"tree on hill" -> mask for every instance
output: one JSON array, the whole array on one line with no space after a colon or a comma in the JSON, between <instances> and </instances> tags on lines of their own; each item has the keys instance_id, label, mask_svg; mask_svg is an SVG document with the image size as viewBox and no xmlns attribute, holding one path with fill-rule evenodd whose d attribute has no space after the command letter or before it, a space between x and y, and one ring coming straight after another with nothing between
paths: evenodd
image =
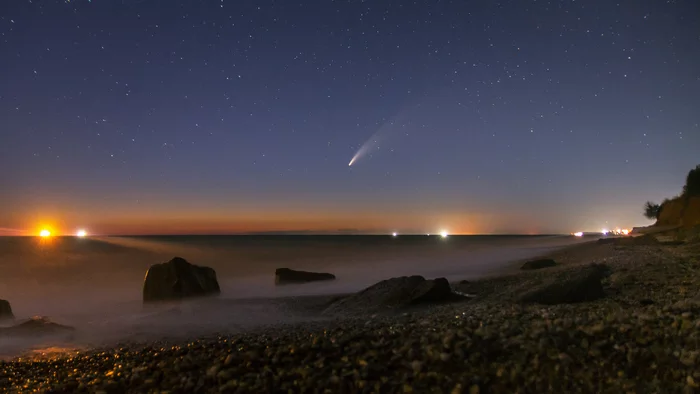
<instances>
[{"instance_id":1,"label":"tree on hill","mask_svg":"<svg viewBox=\"0 0 700 394\"><path fill-rule=\"evenodd\" d=\"M683 195L687 197L696 196L700 196L700 164L693 169L690 170L688 174L686 179L686 183L683 189Z\"/></svg>"},{"instance_id":2,"label":"tree on hill","mask_svg":"<svg viewBox=\"0 0 700 394\"><path fill-rule=\"evenodd\" d=\"M644 216L649 219L653 220L658 219L659 214L661 209L661 206L650 201L649 201L645 203L644 208Z\"/></svg>"}]
</instances>

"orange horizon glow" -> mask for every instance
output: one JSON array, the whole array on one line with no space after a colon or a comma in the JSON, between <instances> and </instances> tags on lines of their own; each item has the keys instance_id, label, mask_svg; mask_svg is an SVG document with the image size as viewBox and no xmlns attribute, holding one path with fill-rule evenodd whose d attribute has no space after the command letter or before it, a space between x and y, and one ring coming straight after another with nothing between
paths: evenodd
<instances>
[{"instance_id":1,"label":"orange horizon glow","mask_svg":"<svg viewBox=\"0 0 700 394\"><path fill-rule=\"evenodd\" d=\"M266 214L257 212L249 212L245 214L230 214L228 218L222 216L183 214L175 215L153 214L136 217L124 216L119 217L69 214L58 215L54 213L50 216L34 218L34 231L19 230L16 235L38 235L39 231L45 229L50 231L52 236L68 235L82 237L87 235L86 228L91 227L90 236L111 235L186 235L270 233L281 232L320 233L390 234L395 231L402 234L421 233L429 232L437 234L450 227L450 234L474 234L485 220L473 215L441 215L426 213L425 217L407 217L400 214L371 212L349 214L345 213L319 212L270 212ZM26 223L17 223L19 229L26 227Z\"/></svg>"},{"instance_id":2,"label":"orange horizon glow","mask_svg":"<svg viewBox=\"0 0 700 394\"><path fill-rule=\"evenodd\" d=\"M395 237L399 235L434 235L444 238L450 236L522 234L521 235L559 234L555 232L547 232L529 231L525 232L507 231L448 231L438 227L410 228L399 232L383 226L353 226L340 223L336 226L326 225L295 226L293 222L284 225L276 226L265 223L233 223L227 224L183 223L179 225L174 225L150 223L139 226L117 225L105 225L103 230L98 233L90 233L90 237L113 236L204 235L242 235L298 233L298 234L319 235L344 235L387 235ZM64 236L73 236L85 239L88 235L87 231L82 229L63 233L55 228L44 227L37 231L22 231L15 234L0 234L2 236L33 236L47 239ZM631 232L626 229L610 232L620 235L626 235ZM584 236L584 232L567 233L578 237Z\"/></svg>"},{"instance_id":3,"label":"orange horizon glow","mask_svg":"<svg viewBox=\"0 0 700 394\"><path fill-rule=\"evenodd\" d=\"M316 211L290 211L272 210L264 211L252 209L246 212L230 211L215 214L210 211L155 212L124 215L108 212L99 213L88 211L74 212L39 211L27 216L9 216L2 226L11 231L0 232L4 236L24 235L38 236L41 230L48 230L51 237L68 235L82 237L88 234L80 232L90 227L89 236L126 235L195 235L279 233L330 234L405 234L440 234L445 230L449 235L528 234L574 234L545 227L536 216L518 215L503 217L488 212L478 213L461 212L450 214L436 210L426 210L414 215L406 215L398 211L386 210L339 212L328 209Z\"/></svg>"}]
</instances>

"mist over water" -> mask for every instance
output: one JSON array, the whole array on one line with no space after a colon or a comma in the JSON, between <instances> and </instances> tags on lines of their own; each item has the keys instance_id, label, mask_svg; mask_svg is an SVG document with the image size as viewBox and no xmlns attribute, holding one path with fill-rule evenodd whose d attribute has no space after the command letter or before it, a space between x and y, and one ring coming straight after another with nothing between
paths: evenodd
<instances>
[{"instance_id":1,"label":"mist over water","mask_svg":"<svg viewBox=\"0 0 700 394\"><path fill-rule=\"evenodd\" d=\"M108 345L126 341L139 341L236 332L262 325L294 322L316 318L289 306L296 303L284 297L339 294L357 291L381 280L402 275L422 275L427 278L446 277L450 280L472 279L498 273L511 266L513 261L533 257L570 244L585 241L577 238L560 236L519 237L499 236L449 237L445 239L433 236L258 236L198 236L194 237L114 237L81 239L69 237L44 240L28 237L0 238L0 299L10 300L17 323L33 316L47 316L55 322L76 327L75 333L57 338L23 338L0 336L0 357L14 356L30 349L52 346L87 347ZM182 257L194 264L209 266L216 270L222 293L219 297L145 307L141 301L143 278L150 265L170 260L174 256ZM274 270L281 267L331 273L337 276L335 281L283 286L274 286Z\"/></svg>"}]
</instances>

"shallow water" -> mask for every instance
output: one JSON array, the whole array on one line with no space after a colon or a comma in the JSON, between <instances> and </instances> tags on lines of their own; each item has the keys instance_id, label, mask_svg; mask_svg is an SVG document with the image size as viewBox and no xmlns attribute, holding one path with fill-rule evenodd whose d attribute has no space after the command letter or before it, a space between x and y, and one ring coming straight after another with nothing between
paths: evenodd
<instances>
[{"instance_id":1,"label":"shallow water","mask_svg":"<svg viewBox=\"0 0 700 394\"><path fill-rule=\"evenodd\" d=\"M197 237L119 237L79 239L70 237L41 240L34 238L0 238L0 298L9 300L18 321L36 315L47 316L59 323L74 326L79 330L70 336L52 340L0 337L0 356L14 355L38 347L98 346L123 341L146 340L168 336L177 337L239 331L256 326L309 319L289 311L270 299L289 296L333 294L357 291L380 280L403 275L422 275L428 278L446 277L450 280L471 279L500 272L515 260L530 258L586 239L563 236L451 236L445 239L433 236L258 236L201 236ZM195 264L210 266L216 270L223 294L216 299L200 300L154 308L144 308L141 302L142 280L150 264L166 261L175 256L180 256ZM274 286L274 270L279 267L328 272L337 275L337 281L278 287Z\"/></svg>"}]
</instances>

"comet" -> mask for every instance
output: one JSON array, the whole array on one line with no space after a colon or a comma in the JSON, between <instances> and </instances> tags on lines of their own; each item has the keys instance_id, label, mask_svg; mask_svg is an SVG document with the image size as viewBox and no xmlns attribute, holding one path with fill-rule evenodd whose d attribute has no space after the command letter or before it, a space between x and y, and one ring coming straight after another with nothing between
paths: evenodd
<instances>
[{"instance_id":1,"label":"comet","mask_svg":"<svg viewBox=\"0 0 700 394\"><path fill-rule=\"evenodd\" d=\"M361 158L374 149L379 150L381 142L389 137L393 131L405 125L403 121L407 111L403 111L391 119L384 122L379 129L368 138L360 147L353 156L348 164L349 167L356 163Z\"/></svg>"},{"instance_id":2,"label":"comet","mask_svg":"<svg viewBox=\"0 0 700 394\"><path fill-rule=\"evenodd\" d=\"M348 164L348 166L352 166L355 162L358 159L365 154L366 151L368 146L369 141L367 141L355 154L352 158Z\"/></svg>"}]
</instances>

